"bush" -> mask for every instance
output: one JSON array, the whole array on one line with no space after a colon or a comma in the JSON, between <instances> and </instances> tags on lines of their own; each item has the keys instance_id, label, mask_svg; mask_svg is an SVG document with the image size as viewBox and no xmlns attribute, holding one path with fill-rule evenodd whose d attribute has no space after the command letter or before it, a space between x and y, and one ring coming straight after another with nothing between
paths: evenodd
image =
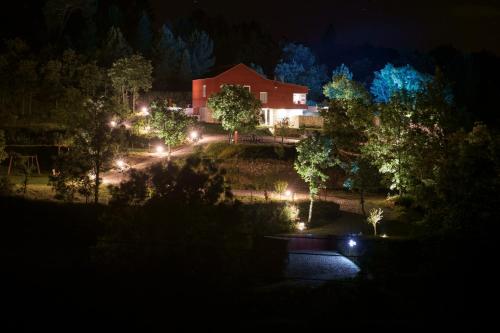
<instances>
[{"instance_id":1,"label":"bush","mask_svg":"<svg viewBox=\"0 0 500 333\"><path fill-rule=\"evenodd\" d=\"M413 206L415 202L415 198L413 196L405 194L405 195L398 196L394 201L394 204L398 206L403 206L401 207L409 208Z\"/></svg>"},{"instance_id":2,"label":"bush","mask_svg":"<svg viewBox=\"0 0 500 333\"><path fill-rule=\"evenodd\" d=\"M248 224L251 229L254 236L270 235L290 232L294 230L297 217L297 213L295 206L288 203L274 202L268 202L266 203L258 203L246 204L241 207L243 214L243 218Z\"/></svg>"},{"instance_id":3,"label":"bush","mask_svg":"<svg viewBox=\"0 0 500 333\"><path fill-rule=\"evenodd\" d=\"M247 159L266 159L289 160L293 160L295 157L295 151L294 147L279 146L271 145L259 145L245 144L231 145L220 142L211 144L206 148L204 152L207 157L218 159L230 159L234 158Z\"/></svg>"},{"instance_id":4,"label":"bush","mask_svg":"<svg viewBox=\"0 0 500 333\"><path fill-rule=\"evenodd\" d=\"M13 183L11 183L9 178L7 177L1 177L0 180L0 196L7 196L12 195L14 191L14 187Z\"/></svg>"}]
</instances>

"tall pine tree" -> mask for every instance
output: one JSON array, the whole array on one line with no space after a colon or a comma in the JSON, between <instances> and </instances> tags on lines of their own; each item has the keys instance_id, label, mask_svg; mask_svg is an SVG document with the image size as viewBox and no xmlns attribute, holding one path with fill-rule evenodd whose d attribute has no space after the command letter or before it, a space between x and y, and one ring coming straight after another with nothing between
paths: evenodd
<instances>
[{"instance_id":1,"label":"tall pine tree","mask_svg":"<svg viewBox=\"0 0 500 333\"><path fill-rule=\"evenodd\" d=\"M101 60L105 66L109 66L118 59L128 56L132 54L132 50L119 28L112 26L109 31L107 38L102 51Z\"/></svg>"},{"instance_id":2,"label":"tall pine tree","mask_svg":"<svg viewBox=\"0 0 500 333\"><path fill-rule=\"evenodd\" d=\"M191 58L188 49L184 49L181 60L178 75L179 80L182 84L186 84L191 81L192 77Z\"/></svg>"},{"instance_id":3,"label":"tall pine tree","mask_svg":"<svg viewBox=\"0 0 500 333\"><path fill-rule=\"evenodd\" d=\"M152 37L151 23L149 17L144 10L138 23L134 41L136 50L144 56L148 58L151 54L152 44L153 35Z\"/></svg>"},{"instance_id":4,"label":"tall pine tree","mask_svg":"<svg viewBox=\"0 0 500 333\"><path fill-rule=\"evenodd\" d=\"M209 36L205 31L201 31L195 30L190 37L188 45L190 50L191 64L192 74L194 78L198 78L209 71L215 62L215 58L213 54L213 48L214 44L212 40Z\"/></svg>"},{"instance_id":5,"label":"tall pine tree","mask_svg":"<svg viewBox=\"0 0 500 333\"><path fill-rule=\"evenodd\" d=\"M164 89L175 80L179 70L183 50L180 47L182 46L169 28L164 24L160 30L159 35L154 47L153 54L156 81L155 84L158 88Z\"/></svg>"}]
</instances>

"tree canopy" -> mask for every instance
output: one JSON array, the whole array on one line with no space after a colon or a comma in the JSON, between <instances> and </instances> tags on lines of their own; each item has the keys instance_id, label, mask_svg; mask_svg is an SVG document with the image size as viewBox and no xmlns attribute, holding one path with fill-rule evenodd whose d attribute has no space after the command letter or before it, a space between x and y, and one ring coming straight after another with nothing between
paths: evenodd
<instances>
[{"instance_id":1,"label":"tree canopy","mask_svg":"<svg viewBox=\"0 0 500 333\"><path fill-rule=\"evenodd\" d=\"M277 78L283 81L303 85L309 87L310 91L310 98L314 100L320 98L321 92L322 84L327 81L326 67L317 63L316 58L309 48L301 44L290 43L283 46L283 55L275 69L275 74Z\"/></svg>"},{"instance_id":2,"label":"tree canopy","mask_svg":"<svg viewBox=\"0 0 500 333\"><path fill-rule=\"evenodd\" d=\"M245 87L233 85L224 85L219 92L210 96L207 104L209 108L213 110L213 117L221 122L223 128L231 133L244 128L253 128L258 125L261 118L261 103L259 99L255 98L253 94L247 89Z\"/></svg>"},{"instance_id":3,"label":"tree canopy","mask_svg":"<svg viewBox=\"0 0 500 333\"><path fill-rule=\"evenodd\" d=\"M163 140L167 146L168 150L168 156L170 159L171 148L176 145L183 143L187 137L188 133L188 129L193 123L193 119L185 114L184 110L180 110L169 108L167 101L157 100L151 103L152 128L156 136L157 136Z\"/></svg>"},{"instance_id":4,"label":"tree canopy","mask_svg":"<svg viewBox=\"0 0 500 333\"><path fill-rule=\"evenodd\" d=\"M314 197L318 194L320 188L329 178L325 171L329 168L339 164L338 160L332 156L333 150L332 141L327 137L321 136L317 133L305 139L300 141L296 147L297 153L297 157L294 163L294 168L301 177L309 186L310 202L310 206L308 218L308 223L311 223Z\"/></svg>"},{"instance_id":5,"label":"tree canopy","mask_svg":"<svg viewBox=\"0 0 500 333\"><path fill-rule=\"evenodd\" d=\"M409 95L413 95L425 89L426 85L431 79L429 75L423 74L414 69L412 66L408 65L400 67L396 67L389 63L385 67L380 70L375 72L373 81L371 85L370 90L373 95L376 102L387 103L396 93L403 92Z\"/></svg>"}]
</instances>

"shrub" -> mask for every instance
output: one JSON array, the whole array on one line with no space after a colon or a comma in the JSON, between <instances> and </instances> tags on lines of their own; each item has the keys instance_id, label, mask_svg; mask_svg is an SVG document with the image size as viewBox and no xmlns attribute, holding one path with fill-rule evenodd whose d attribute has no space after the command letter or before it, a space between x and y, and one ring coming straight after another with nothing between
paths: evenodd
<instances>
[{"instance_id":1,"label":"shrub","mask_svg":"<svg viewBox=\"0 0 500 333\"><path fill-rule=\"evenodd\" d=\"M396 204L394 205L401 206L407 208L409 208L413 206L415 202L415 198L413 196L405 194L406 195L401 195L396 198L394 202Z\"/></svg>"},{"instance_id":2,"label":"shrub","mask_svg":"<svg viewBox=\"0 0 500 333\"><path fill-rule=\"evenodd\" d=\"M204 152L207 157L218 159L230 159L234 158L247 159L266 159L289 160L293 160L295 157L295 149L292 147L269 145L259 145L247 144L229 145L229 144L220 142L211 144L206 148Z\"/></svg>"},{"instance_id":3,"label":"shrub","mask_svg":"<svg viewBox=\"0 0 500 333\"><path fill-rule=\"evenodd\" d=\"M11 183L9 178L7 177L1 177L0 180L0 196L8 196L14 193L14 185Z\"/></svg>"},{"instance_id":4,"label":"shrub","mask_svg":"<svg viewBox=\"0 0 500 333\"><path fill-rule=\"evenodd\" d=\"M288 182L287 181L279 180L274 183L274 189L277 194L281 197L282 195L286 190L288 186Z\"/></svg>"}]
</instances>

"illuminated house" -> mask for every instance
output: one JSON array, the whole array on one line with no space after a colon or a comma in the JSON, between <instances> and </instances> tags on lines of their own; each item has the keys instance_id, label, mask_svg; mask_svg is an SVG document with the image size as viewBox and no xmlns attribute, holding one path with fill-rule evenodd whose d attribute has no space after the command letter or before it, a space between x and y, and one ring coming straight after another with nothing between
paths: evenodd
<instances>
[{"instance_id":1,"label":"illuminated house","mask_svg":"<svg viewBox=\"0 0 500 333\"><path fill-rule=\"evenodd\" d=\"M308 126L322 127L322 118L318 116L317 112L308 111L307 100L308 87L267 79L249 67L243 64L237 65L215 73L209 77L192 81L192 100L193 114L199 116L200 121L211 122L215 122L212 116L212 112L207 106L207 100L211 94L218 93L223 85L240 85L248 89L256 98L260 99L262 106L262 113L263 125L272 126L278 121L284 118L288 118L291 127Z\"/></svg>"}]
</instances>

